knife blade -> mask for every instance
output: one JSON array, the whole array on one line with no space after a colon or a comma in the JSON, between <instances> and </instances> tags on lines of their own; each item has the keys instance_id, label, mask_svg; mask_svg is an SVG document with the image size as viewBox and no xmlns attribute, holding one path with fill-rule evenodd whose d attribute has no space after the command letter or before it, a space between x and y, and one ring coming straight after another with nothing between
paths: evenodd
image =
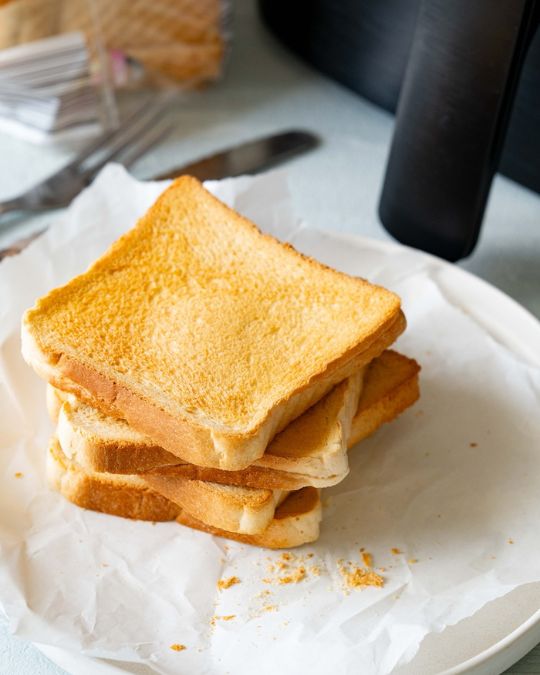
<instances>
[{"instance_id":1,"label":"knife blade","mask_svg":"<svg viewBox=\"0 0 540 675\"><path fill-rule=\"evenodd\" d=\"M160 180L171 179L183 174L189 174L201 180L213 180L260 172L318 146L321 140L313 133L300 130L291 130L280 133L258 138L254 140L234 146L155 176L152 180Z\"/></svg>"},{"instance_id":2,"label":"knife blade","mask_svg":"<svg viewBox=\"0 0 540 675\"><path fill-rule=\"evenodd\" d=\"M173 179L181 175L189 174L201 180L214 180L246 174L254 174L275 166L293 157L315 148L320 144L320 138L311 132L300 130L291 130L255 139L223 150L211 155L203 157L195 161L153 176L147 180L162 180ZM7 257L18 254L47 229L45 228L23 238L17 240L8 247L0 250L0 261Z\"/></svg>"}]
</instances>

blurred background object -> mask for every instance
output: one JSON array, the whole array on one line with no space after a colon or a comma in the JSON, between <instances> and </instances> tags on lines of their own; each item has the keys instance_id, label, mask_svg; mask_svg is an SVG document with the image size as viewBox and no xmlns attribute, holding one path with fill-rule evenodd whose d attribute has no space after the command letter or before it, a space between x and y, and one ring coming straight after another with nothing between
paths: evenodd
<instances>
[{"instance_id":1,"label":"blurred background object","mask_svg":"<svg viewBox=\"0 0 540 675\"><path fill-rule=\"evenodd\" d=\"M192 88L220 77L225 57L228 32L228 3L220 0L114 0L7 0L0 4L0 126L33 141L65 140L67 131L76 131L78 136L113 127L119 122L114 92L119 89L133 89L150 86L156 88L175 87Z\"/></svg>"},{"instance_id":2,"label":"blurred background object","mask_svg":"<svg viewBox=\"0 0 540 675\"><path fill-rule=\"evenodd\" d=\"M540 5L536 0L451 0L343 0L337 3L332 0L258 0L263 18L272 31L293 51L321 71L388 111L397 113L396 125L380 207L380 216L387 229L401 241L455 261L470 254L476 243L493 175L497 170L540 193L540 32L538 28Z\"/></svg>"}]
</instances>

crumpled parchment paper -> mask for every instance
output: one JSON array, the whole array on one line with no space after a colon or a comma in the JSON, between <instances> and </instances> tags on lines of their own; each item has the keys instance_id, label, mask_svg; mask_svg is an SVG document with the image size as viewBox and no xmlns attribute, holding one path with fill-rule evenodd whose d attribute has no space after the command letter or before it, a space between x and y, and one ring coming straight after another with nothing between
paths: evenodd
<instances>
[{"instance_id":1,"label":"crumpled parchment paper","mask_svg":"<svg viewBox=\"0 0 540 675\"><path fill-rule=\"evenodd\" d=\"M281 554L230 542L171 524L135 522L79 509L47 489L44 471L45 451L52 426L45 412L44 385L20 357L19 323L22 312L40 295L82 271L150 205L166 184L136 182L119 166L111 165L77 198L61 221L19 257L5 260L0 267L0 604L14 632L31 640L96 657L147 664L157 673L371 673L386 673L414 656L423 637L474 613L486 603L525 583L540 580L538 529L540 514L540 366L531 347L515 348L500 337L514 330L504 311L493 313L493 331L485 322L486 306L465 301L467 280L461 271L457 287L448 268L427 256L400 247L314 231L297 220L291 210L284 172L207 184L213 192L268 231L333 266L390 287L401 295L409 326L396 348L422 363L420 402L350 452L351 473L341 484L322 493L325 505L320 541L295 552L306 566L306 578L299 583L279 584L275 565ZM375 567L385 580L383 588L349 589L339 569L341 560L362 564L360 548L372 554ZM241 582L219 592L216 581L235 575ZM187 646L182 652L171 650L173 643Z\"/></svg>"}]
</instances>

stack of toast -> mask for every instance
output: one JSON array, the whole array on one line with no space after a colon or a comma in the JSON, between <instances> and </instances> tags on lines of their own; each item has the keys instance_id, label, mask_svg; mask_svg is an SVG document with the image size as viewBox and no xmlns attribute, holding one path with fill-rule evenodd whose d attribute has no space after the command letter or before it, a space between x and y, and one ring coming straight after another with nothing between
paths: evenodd
<instances>
[{"instance_id":1,"label":"stack of toast","mask_svg":"<svg viewBox=\"0 0 540 675\"><path fill-rule=\"evenodd\" d=\"M293 547L318 539L321 516L320 489L341 482L348 473L348 449L394 418L418 398L418 364L388 348L406 327L399 298L388 290L330 269L268 236L210 194L194 178L181 177L168 188L135 227L116 242L88 271L42 298L24 315L22 331L23 356L48 383L47 406L56 427L47 455L50 484L78 506L121 516L155 521L175 519L183 525L244 542L271 548Z\"/></svg>"}]
</instances>

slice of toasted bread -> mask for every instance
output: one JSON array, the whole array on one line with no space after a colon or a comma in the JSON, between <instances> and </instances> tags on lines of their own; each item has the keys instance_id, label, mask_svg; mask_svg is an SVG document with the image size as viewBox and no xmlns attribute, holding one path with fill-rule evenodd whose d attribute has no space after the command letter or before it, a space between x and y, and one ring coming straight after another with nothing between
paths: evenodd
<instances>
[{"instance_id":1,"label":"slice of toasted bread","mask_svg":"<svg viewBox=\"0 0 540 675\"><path fill-rule=\"evenodd\" d=\"M135 475L101 474L83 471L78 465L65 457L56 438L54 436L50 441L47 459L47 475L50 486L76 505L92 510L133 519L156 521L173 521L180 513L180 507L149 488L141 478Z\"/></svg>"},{"instance_id":2,"label":"slice of toasted bread","mask_svg":"<svg viewBox=\"0 0 540 675\"><path fill-rule=\"evenodd\" d=\"M380 425L393 419L418 398L418 363L396 352L386 351L365 369L364 386L352 425L347 424L345 410L348 404L345 398L340 399L343 405L341 426L326 415L329 409L324 399L294 421L270 443L264 456L246 469L239 471L226 471L206 468L178 462L177 458L158 447L145 436L134 431L125 423L103 415L91 407L71 400L64 407L58 421L58 434L65 452L84 468L91 471L121 473L142 473L150 471L155 475L212 481L226 484L273 489L296 490L308 485L319 487L334 485L344 478L348 470L345 451L338 453L338 433L342 434L340 442L350 447L376 430ZM313 439L315 430L320 429L320 440L310 446L304 445L302 431L306 414L313 424L307 439ZM332 438L333 452L327 452L327 441ZM326 398L344 394L334 389ZM284 451L284 438L289 438L291 444ZM276 444L284 456L272 453ZM65 392L57 391L56 397L63 398ZM264 465L268 459L273 466Z\"/></svg>"},{"instance_id":3,"label":"slice of toasted bread","mask_svg":"<svg viewBox=\"0 0 540 675\"><path fill-rule=\"evenodd\" d=\"M326 474L344 477L349 472L346 451L353 417L357 409L363 377L362 370L338 385L314 406L293 421L270 443L264 456L256 461L256 465L265 471L269 469L282 472L302 472L315 477ZM129 473L142 473L158 466L179 464L178 458L157 446L146 436L135 431L124 421L114 419L85 404L74 401L70 394L58 414L57 434L63 449L68 457L73 457L82 466L98 472ZM54 399L54 414L56 411L56 401L64 396L63 392L55 390L56 394L48 393L48 399ZM207 475L219 470L207 469ZM199 478L195 475L185 475L189 478Z\"/></svg>"},{"instance_id":4,"label":"slice of toasted bread","mask_svg":"<svg viewBox=\"0 0 540 675\"><path fill-rule=\"evenodd\" d=\"M175 504L148 489L137 477L112 474L88 473L64 456L55 438L50 443L47 461L47 472L50 485L67 499L75 504L84 508L127 518L158 521L178 520L181 524L221 536L268 548L290 548L314 541L318 538L321 515L321 507L318 491L313 488L306 488L290 494L277 508L273 518L265 531L250 535L224 531L206 524L183 511Z\"/></svg>"},{"instance_id":5,"label":"slice of toasted bread","mask_svg":"<svg viewBox=\"0 0 540 675\"><path fill-rule=\"evenodd\" d=\"M212 527L182 511L176 520L181 524L207 533L253 545L272 549L291 548L318 540L322 511L318 489L311 487L306 487L291 493L287 498L276 510L274 518L263 532L252 535L234 533Z\"/></svg>"},{"instance_id":6,"label":"slice of toasted bread","mask_svg":"<svg viewBox=\"0 0 540 675\"><path fill-rule=\"evenodd\" d=\"M182 177L172 184L134 228L118 240L88 271L42 298L24 316L22 330L23 355L42 377L111 415L123 419L170 452L191 463L230 470L243 469L262 456L270 439L335 386L382 352L406 327L398 296L384 289L328 268L268 236L212 196L194 178Z\"/></svg>"},{"instance_id":7,"label":"slice of toasted bread","mask_svg":"<svg viewBox=\"0 0 540 675\"><path fill-rule=\"evenodd\" d=\"M364 378L364 387L359 402L358 408L353 420L348 442L350 448L376 431L382 425L393 420L420 397L419 380L420 365L414 360L406 357L392 350L387 350L369 365Z\"/></svg>"}]
</instances>

